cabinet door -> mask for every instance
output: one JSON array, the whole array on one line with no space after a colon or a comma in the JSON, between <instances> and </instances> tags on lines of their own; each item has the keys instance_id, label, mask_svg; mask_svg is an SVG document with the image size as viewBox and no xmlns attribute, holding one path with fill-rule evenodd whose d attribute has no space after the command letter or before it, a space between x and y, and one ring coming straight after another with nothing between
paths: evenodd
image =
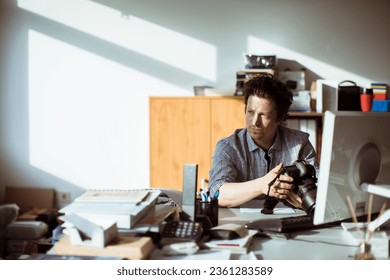
<instances>
[{"instance_id":1,"label":"cabinet door","mask_svg":"<svg viewBox=\"0 0 390 280\"><path fill-rule=\"evenodd\" d=\"M150 97L150 181L152 187L157 187L174 188L182 191L183 175L183 168L185 163L198 163L198 186L200 182L200 178L208 178L208 173L211 165L210 150L210 100L207 98L190 98L186 97L170 98L166 98Z\"/></svg>"},{"instance_id":2,"label":"cabinet door","mask_svg":"<svg viewBox=\"0 0 390 280\"><path fill-rule=\"evenodd\" d=\"M243 97L224 97L222 98L216 98L211 100L211 156L213 155L215 148L216 144L219 140L232 134L236 129L245 127L245 106Z\"/></svg>"}]
</instances>

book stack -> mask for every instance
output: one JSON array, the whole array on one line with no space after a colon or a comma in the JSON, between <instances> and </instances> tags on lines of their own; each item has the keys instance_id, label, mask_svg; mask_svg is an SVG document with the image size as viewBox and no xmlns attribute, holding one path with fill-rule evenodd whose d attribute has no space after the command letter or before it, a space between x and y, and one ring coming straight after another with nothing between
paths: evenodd
<instances>
[{"instance_id":1,"label":"book stack","mask_svg":"<svg viewBox=\"0 0 390 280\"><path fill-rule=\"evenodd\" d=\"M387 89L388 87L386 83L371 83L371 87L373 91L373 100L386 100L387 93Z\"/></svg>"},{"instance_id":2,"label":"book stack","mask_svg":"<svg viewBox=\"0 0 390 280\"><path fill-rule=\"evenodd\" d=\"M161 192L159 189L128 189L124 190L110 189L89 189L79 197L75 199L75 201L67 206L58 211L66 215L75 214L83 218L100 225L109 222L115 222L118 229L130 229L153 207Z\"/></svg>"},{"instance_id":3,"label":"book stack","mask_svg":"<svg viewBox=\"0 0 390 280\"><path fill-rule=\"evenodd\" d=\"M386 83L382 83L374 82L375 83L371 83L371 88L373 92L373 99L371 112L389 112L390 110L390 101L387 97L387 92L388 86Z\"/></svg>"}]
</instances>

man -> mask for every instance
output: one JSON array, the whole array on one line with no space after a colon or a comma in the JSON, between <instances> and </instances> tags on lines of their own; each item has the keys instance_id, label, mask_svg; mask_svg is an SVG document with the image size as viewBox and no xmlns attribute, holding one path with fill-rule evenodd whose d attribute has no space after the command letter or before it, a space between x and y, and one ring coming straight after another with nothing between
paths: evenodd
<instances>
[{"instance_id":1,"label":"man","mask_svg":"<svg viewBox=\"0 0 390 280\"><path fill-rule=\"evenodd\" d=\"M246 128L238 129L230 136L221 140L217 143L210 172L210 180L209 184L211 195L218 198L220 207L236 207L256 198L268 195L287 202L294 207L301 208L301 200L293 190L292 177L282 174L273 184L269 185L275 178L282 167L291 165L298 160L303 160L312 165L318 170L318 164L315 150L309 140L309 134L283 126L292 102L293 95L290 89L271 75L265 74L253 78L246 82L244 88L246 123Z\"/></svg>"}]
</instances>

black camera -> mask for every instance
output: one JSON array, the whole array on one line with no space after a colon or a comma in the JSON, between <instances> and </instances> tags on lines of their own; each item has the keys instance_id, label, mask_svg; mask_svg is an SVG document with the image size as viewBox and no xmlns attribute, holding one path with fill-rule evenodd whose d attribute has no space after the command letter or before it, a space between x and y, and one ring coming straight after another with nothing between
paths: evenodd
<instances>
[{"instance_id":1,"label":"black camera","mask_svg":"<svg viewBox=\"0 0 390 280\"><path fill-rule=\"evenodd\" d=\"M271 186L274 182L281 174L289 176L293 178L292 184L296 187L292 190L302 199L302 206L304 211L309 215L314 215L315 206L316 200L317 187L316 183L317 183L316 171L314 167L304 161L296 161L293 165L284 167L281 169L277 176L270 184ZM279 201L279 200L273 197L267 197L263 207L262 213L267 214L273 213L273 209Z\"/></svg>"}]
</instances>

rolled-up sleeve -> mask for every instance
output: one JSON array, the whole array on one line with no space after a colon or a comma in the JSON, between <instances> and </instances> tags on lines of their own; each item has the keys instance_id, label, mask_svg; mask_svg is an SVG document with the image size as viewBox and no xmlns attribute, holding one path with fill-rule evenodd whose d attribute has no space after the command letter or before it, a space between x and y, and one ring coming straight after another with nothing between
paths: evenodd
<instances>
[{"instance_id":1,"label":"rolled-up sleeve","mask_svg":"<svg viewBox=\"0 0 390 280\"><path fill-rule=\"evenodd\" d=\"M223 183L228 182L232 182L236 181L237 175L237 168L234 163L235 153L234 149L224 140L220 140L217 144L213 157L213 162L212 167L210 170L210 174L209 189L212 196L213 197Z\"/></svg>"}]
</instances>

